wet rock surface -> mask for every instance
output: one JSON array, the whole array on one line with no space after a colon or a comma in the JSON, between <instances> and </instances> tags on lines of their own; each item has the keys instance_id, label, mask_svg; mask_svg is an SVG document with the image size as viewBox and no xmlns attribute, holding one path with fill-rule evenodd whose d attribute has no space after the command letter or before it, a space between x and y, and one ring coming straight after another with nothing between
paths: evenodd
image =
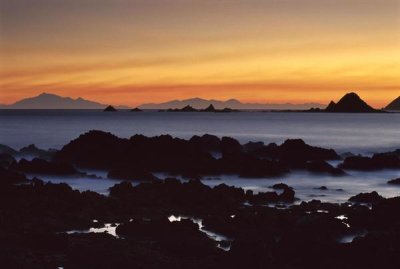
<instances>
[{"instance_id":1,"label":"wet rock surface","mask_svg":"<svg viewBox=\"0 0 400 269\"><path fill-rule=\"evenodd\" d=\"M272 185L271 191L258 193L222 184L212 187L204 185L199 179L182 181L172 177L161 180L153 179L152 171L167 171L179 174L206 174L230 172L248 176L264 176L299 167L307 168L311 161L318 168L312 170L326 172L335 167L326 165L324 161L337 158L337 154L331 150L312 147L299 140L286 142L281 145L247 145L246 149L232 138L220 139L214 136L199 136L186 140L164 136L149 138L138 135L125 139L101 132L90 132L69 143L50 160L15 161L8 155L1 156L4 165L0 166L0 263L2 268L71 268L75 269L104 268L275 268L281 269L304 268L399 268L400 234L400 197L384 198L375 192L358 194L350 198L349 202L342 204L324 203L317 200L306 202L297 201L294 189L283 183ZM89 191L80 192L72 189L69 185L48 183L36 178L28 180L24 173L40 168L43 173L72 171L73 166L110 169L109 177L124 178L128 180L139 178L146 181L136 185L128 181L116 184L111 188L108 196ZM105 233L97 233L106 223L115 229L116 235ZM221 158L214 158L211 154L212 150L221 153ZM217 242L213 236L218 235L225 239ZM60 162L69 165L55 168ZM171 215L180 221L171 221ZM342 237L352 237L344 242ZM318 191L326 190L324 185ZM201 220L201 226L194 221Z\"/></svg>"},{"instance_id":2,"label":"wet rock surface","mask_svg":"<svg viewBox=\"0 0 400 269\"><path fill-rule=\"evenodd\" d=\"M388 183L389 184L396 185L400 185L400 178L396 178L396 179L389 180Z\"/></svg>"},{"instance_id":3,"label":"wet rock surface","mask_svg":"<svg viewBox=\"0 0 400 269\"><path fill-rule=\"evenodd\" d=\"M338 166L343 169L362 170L369 170L392 169L396 169L400 168L400 158L397 154L391 153L382 153L378 154L374 154L372 157L356 156L347 157L344 161Z\"/></svg>"},{"instance_id":4,"label":"wet rock surface","mask_svg":"<svg viewBox=\"0 0 400 269\"><path fill-rule=\"evenodd\" d=\"M128 181L111 187L110 196L105 196L90 192L79 192L64 184L52 184L36 179L27 184L19 185L3 182L0 191L0 240L8 243L0 245L0 262L7 268L109 268L113 267L124 268L239 268L247 267L256 268L320 268L322 263L330 268L359 268L360 264L365 268L396 268L399 264L396 253L400 252L399 235L400 216L392 213L400 210L400 198L383 199L375 199L372 208L361 205L323 203L317 200L289 206L285 209L265 206L269 201L292 199L294 192L283 194L292 188L286 185L277 186L285 191L280 195L274 192L254 194L242 189L221 185L211 188L198 181L184 183L172 178L162 182L143 183L133 187ZM188 219L172 222L167 219L171 214L201 218L206 229L230 238L230 251L218 249L214 240L200 231L198 225ZM104 233L64 233L70 230L84 229L106 223L119 223L116 229L117 237ZM369 231L364 237L357 237L347 244L340 243L338 238L362 230Z\"/></svg>"},{"instance_id":5,"label":"wet rock surface","mask_svg":"<svg viewBox=\"0 0 400 269\"><path fill-rule=\"evenodd\" d=\"M301 140L287 140L282 145L270 144L266 146L261 144L252 145L248 144L242 145L235 139L228 137L219 138L211 135L195 136L188 140L176 138L166 135L155 137L147 137L140 135L135 135L128 139L119 138L109 133L98 131L90 131L67 144L56 154L54 160L70 163L80 167L98 169L113 170L110 176L114 178L118 176L122 179L129 179L129 174L139 170L144 174L148 173L163 172L193 177L208 175L235 174L244 177L260 178L278 176L286 173L293 169L303 169L313 172L340 175L344 174L343 170L333 167L324 161L333 160L340 158L334 150L315 147L308 145ZM221 154L220 158L213 157L215 152Z\"/></svg>"}]
</instances>

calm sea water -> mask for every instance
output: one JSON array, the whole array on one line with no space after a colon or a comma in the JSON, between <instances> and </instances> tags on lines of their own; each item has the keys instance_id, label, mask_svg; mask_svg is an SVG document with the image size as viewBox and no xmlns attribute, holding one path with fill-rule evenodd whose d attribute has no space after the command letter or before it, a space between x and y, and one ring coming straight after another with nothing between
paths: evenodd
<instances>
[{"instance_id":1,"label":"calm sea water","mask_svg":"<svg viewBox=\"0 0 400 269\"><path fill-rule=\"evenodd\" d=\"M289 138L302 138L309 144L332 148L340 152L348 152L370 154L374 152L390 151L400 147L400 114L333 114L311 113L272 113L254 112L232 113L169 113L151 112L133 113L125 111L110 113L93 110L0 110L0 144L5 144L18 149L32 143L43 148L59 148L81 134L92 129L108 131L122 137L129 137L135 134L151 135L170 134L177 137L188 138L196 134L200 135L206 133L237 138L242 142L253 141L273 142L280 143ZM283 177L271 179L248 179L229 176L224 176L204 180L204 184L213 185L224 183L256 191L269 191L269 186L279 182L284 182L295 188L296 196L303 200L317 199L333 202L344 202L354 194L376 190L385 197L400 196L400 187L386 184L389 179L400 177L400 170L385 170L373 172L364 172L348 171L348 175L341 177L311 174L306 172L293 172ZM42 175L43 179L55 182L67 182L74 188L81 190L92 190L102 193L107 193L109 187L119 181L104 179L46 177ZM106 178L107 171L90 171ZM327 186L327 191L315 190L322 185Z\"/></svg>"},{"instance_id":2,"label":"calm sea water","mask_svg":"<svg viewBox=\"0 0 400 269\"><path fill-rule=\"evenodd\" d=\"M120 111L113 113L108 113L96 110L0 110L0 143L19 148L33 143L40 147L47 148L59 148L81 134L92 129L102 130L111 132L121 137L129 137L135 134L142 134L150 136L165 134L183 138L188 138L196 134L200 135L208 133L220 136L231 136L243 142L252 141L274 142L280 143L289 138L301 138L310 144L333 148L341 152L348 151L366 153L400 148L400 114L335 114L313 113L275 113L257 112L227 113L186 113L150 112L134 113L126 111Z\"/></svg>"}]
</instances>

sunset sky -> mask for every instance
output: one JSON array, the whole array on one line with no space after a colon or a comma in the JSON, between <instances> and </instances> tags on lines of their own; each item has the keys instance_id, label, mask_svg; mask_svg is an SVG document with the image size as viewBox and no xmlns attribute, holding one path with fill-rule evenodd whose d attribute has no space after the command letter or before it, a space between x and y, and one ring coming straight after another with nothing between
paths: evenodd
<instances>
[{"instance_id":1,"label":"sunset sky","mask_svg":"<svg viewBox=\"0 0 400 269\"><path fill-rule=\"evenodd\" d=\"M400 0L164 0L0 0L0 103L7 104L45 91L65 96L80 97L106 103L131 105L195 97L222 99L235 98L242 100L273 103L290 102L294 103L311 102L327 103L332 99L336 100L348 91L354 91L375 107L383 106L400 95Z\"/></svg>"}]
</instances>

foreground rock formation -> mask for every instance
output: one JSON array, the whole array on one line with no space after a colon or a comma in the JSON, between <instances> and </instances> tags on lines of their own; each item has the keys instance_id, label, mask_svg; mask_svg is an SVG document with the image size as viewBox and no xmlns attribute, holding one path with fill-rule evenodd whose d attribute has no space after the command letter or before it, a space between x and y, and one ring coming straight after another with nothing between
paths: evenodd
<instances>
[{"instance_id":1,"label":"foreground rock formation","mask_svg":"<svg viewBox=\"0 0 400 269\"><path fill-rule=\"evenodd\" d=\"M134 186L127 182L118 184L111 188L109 197L88 191L82 192L73 190L66 184L53 184L34 179L23 185L14 184L27 180L4 168L0 171L0 241L0 262L3 268L105 268L196 268L322 268L398 268L400 264L398 257L400 249L400 215L392 213L400 211L400 197L385 199L376 193L356 195L355 203L336 204L322 203L316 200L282 208L282 204L276 207L271 202L293 201L294 191L284 183L274 187L284 191L280 194L270 192L257 194L238 188L221 185L211 188L196 180L183 183L173 178L160 182L144 183ZM90 233L88 228L103 227L105 223L111 223L110 227L115 227L116 236L106 233ZM223 236L224 240L217 242L209 236L210 232ZM201 228L195 220L201 220ZM229 247L223 250L217 246ZM366 205L356 202L371 203Z\"/></svg>"}]
</instances>

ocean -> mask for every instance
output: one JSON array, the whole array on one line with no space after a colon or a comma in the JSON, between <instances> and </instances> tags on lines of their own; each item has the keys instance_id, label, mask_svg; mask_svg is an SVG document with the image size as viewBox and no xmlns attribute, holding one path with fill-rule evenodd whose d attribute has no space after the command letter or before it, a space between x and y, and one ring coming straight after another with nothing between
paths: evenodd
<instances>
[{"instance_id":1,"label":"ocean","mask_svg":"<svg viewBox=\"0 0 400 269\"><path fill-rule=\"evenodd\" d=\"M81 134L93 129L107 131L121 137L129 137L135 134L154 136L162 134L169 134L175 137L186 138L207 133L219 136L231 136L243 143L250 141L257 141L281 143L288 138L300 138L311 145L335 149L339 153L351 152L369 155L378 152L391 151L400 147L400 114L347 114L268 112L208 113L177 113L150 111L136 113L122 110L117 112L103 112L99 110L0 110L0 143L18 149L32 143L41 148L53 148L58 149ZM319 199L325 201L344 202L352 195L362 192L376 190L386 197L399 195L400 187L386 185L389 179L400 177L400 170L385 170L373 172L364 172L348 171L348 175L341 177L334 177L295 171L283 177L272 179L249 179L225 176L203 180L205 184L213 185L224 183L258 191L266 191L274 183L285 182L295 188L298 197L302 200ZM67 182L76 189L83 190L91 189L106 194L108 188L117 181L105 179L71 179L56 177L45 177L45 179L55 182ZM322 185L327 186L329 191L315 190ZM101 177L107 171L96 171Z\"/></svg>"}]
</instances>

